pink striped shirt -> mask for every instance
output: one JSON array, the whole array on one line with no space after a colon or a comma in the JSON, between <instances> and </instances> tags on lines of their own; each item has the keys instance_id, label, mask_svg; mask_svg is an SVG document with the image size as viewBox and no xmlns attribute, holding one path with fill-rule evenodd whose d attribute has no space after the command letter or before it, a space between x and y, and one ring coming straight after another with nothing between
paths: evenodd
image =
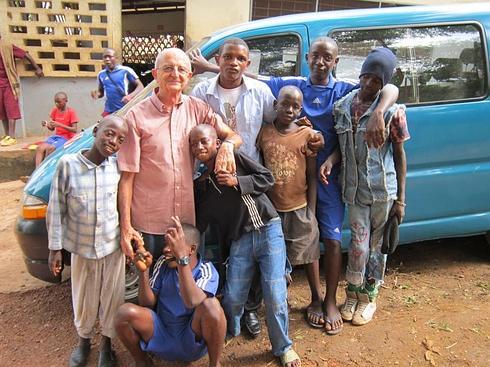
<instances>
[{"instance_id":1,"label":"pink striped shirt","mask_svg":"<svg viewBox=\"0 0 490 367\"><path fill-rule=\"evenodd\" d=\"M171 216L179 216L182 223L195 224L194 198L193 191L193 174L194 162L189 145L189 134L192 128L201 123L207 123L216 126L217 120L222 121L220 116L216 115L208 104L194 97L182 95L180 102L169 112L156 95L157 89L152 95L131 108L126 114L125 119L129 126L129 131L125 141L118 154L118 163L121 171L132 172L136 173L134 181L131 208L131 223L136 230L152 234L163 234L172 225Z\"/></svg>"}]
</instances>

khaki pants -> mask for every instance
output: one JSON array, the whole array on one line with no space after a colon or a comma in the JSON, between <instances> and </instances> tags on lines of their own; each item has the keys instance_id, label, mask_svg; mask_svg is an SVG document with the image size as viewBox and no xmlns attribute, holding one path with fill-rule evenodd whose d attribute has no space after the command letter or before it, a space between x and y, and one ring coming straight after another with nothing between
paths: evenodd
<instances>
[{"instance_id":1,"label":"khaki pants","mask_svg":"<svg viewBox=\"0 0 490 367\"><path fill-rule=\"evenodd\" d=\"M96 319L98 314L102 335L112 338L116 336L114 328L114 318L118 308L124 303L125 281L125 256L119 248L117 251L101 259L87 259L75 254L71 254L71 266L72 300L74 315L74 323L80 337L89 338L93 336Z\"/></svg>"}]
</instances>

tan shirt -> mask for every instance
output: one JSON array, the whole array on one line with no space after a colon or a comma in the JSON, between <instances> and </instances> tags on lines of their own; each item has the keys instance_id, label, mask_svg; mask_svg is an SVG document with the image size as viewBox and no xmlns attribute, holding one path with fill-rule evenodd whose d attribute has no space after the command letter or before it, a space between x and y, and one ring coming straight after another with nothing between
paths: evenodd
<instances>
[{"instance_id":1,"label":"tan shirt","mask_svg":"<svg viewBox=\"0 0 490 367\"><path fill-rule=\"evenodd\" d=\"M129 129L127 137L118 154L118 163L121 171L137 173L134 180L131 208L131 223L135 229L146 233L157 234L163 234L171 225L171 216L179 216L182 223L195 224L194 196L192 179L194 162L189 145L189 134L192 128L201 123L207 123L215 126L220 117L214 113L210 106L201 100L193 97L182 95L180 102L170 113L154 93L130 109L125 116Z\"/></svg>"},{"instance_id":2,"label":"tan shirt","mask_svg":"<svg viewBox=\"0 0 490 367\"><path fill-rule=\"evenodd\" d=\"M307 147L307 143L315 134L313 130L305 125L290 133L286 134L282 134L275 128L273 124L266 124L262 129L258 139L258 145L263 155L265 165L273 174L275 181L273 188L267 192L277 211L286 212L295 210L307 206L306 158L313 154Z\"/></svg>"}]
</instances>

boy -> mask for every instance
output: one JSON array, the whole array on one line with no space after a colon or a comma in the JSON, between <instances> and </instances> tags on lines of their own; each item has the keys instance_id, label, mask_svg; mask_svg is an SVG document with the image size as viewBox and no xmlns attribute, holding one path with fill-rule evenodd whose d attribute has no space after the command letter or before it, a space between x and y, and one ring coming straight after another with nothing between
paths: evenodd
<instances>
[{"instance_id":1,"label":"boy","mask_svg":"<svg viewBox=\"0 0 490 367\"><path fill-rule=\"evenodd\" d=\"M340 181L342 188L342 198L347 205L351 230L351 242L348 255L348 264L346 274L348 285L346 290L347 298L341 309L341 315L344 320L351 321L355 325L363 325L370 322L376 310L376 300L379 288L383 281L387 257L381 251L384 228L389 217L396 215L400 224L405 214L405 191L406 161L403 143L410 138L407 126L404 105L393 105L384 115L386 130L390 133L385 142L379 149L369 148L364 139L367 121L379 102L379 91L391 80L396 63L396 57L388 48L377 48L370 52L363 64L360 75L360 87L336 103L334 108L335 126L339 139L341 157L342 159ZM325 180L325 170L329 170L329 158L319 170Z\"/></svg>"},{"instance_id":2,"label":"boy","mask_svg":"<svg viewBox=\"0 0 490 367\"><path fill-rule=\"evenodd\" d=\"M311 303L306 309L308 323L312 326L318 328L323 328L323 324L313 322L311 314L321 310L322 304L322 298L319 274L319 260L320 256L318 224L315 217L316 207L316 157L307 147L310 140L315 134L314 130L306 126L297 126L296 121L301 114L303 97L302 93L296 86L285 86L280 90L276 106L277 117L273 124L264 126L258 138L258 146L262 152L265 165L273 174L275 181L273 188L267 193L279 214L287 247L287 255L292 265L304 265L311 293Z\"/></svg>"},{"instance_id":3,"label":"boy","mask_svg":"<svg viewBox=\"0 0 490 367\"><path fill-rule=\"evenodd\" d=\"M67 106L68 99L65 92L57 92L54 97L55 105L50 114L50 121L42 120L42 125L55 132L55 134L50 136L46 141L37 147L35 158L35 167L37 168L46 157L74 136L77 131L78 118L75 110Z\"/></svg>"},{"instance_id":4,"label":"boy","mask_svg":"<svg viewBox=\"0 0 490 367\"><path fill-rule=\"evenodd\" d=\"M226 332L226 320L223 310L215 296L219 281L217 272L212 263L201 260L197 252L200 240L200 233L195 227L188 224L181 224L179 217L171 217L175 227L168 229L165 236L166 242L162 255L157 261L151 279L149 279L149 269L152 262L151 252L138 250L146 259L148 269L144 272L140 272L139 292L138 296L139 306L127 302L120 308L116 317L116 328L119 338L131 353L137 366L151 366L152 362L146 352L151 352L164 359L190 362L199 359L208 352L210 367L219 366Z\"/></svg>"},{"instance_id":5,"label":"boy","mask_svg":"<svg viewBox=\"0 0 490 367\"><path fill-rule=\"evenodd\" d=\"M216 224L225 243L231 243L223 301L223 305L228 322L228 334L235 336L240 335L240 319L244 311L244 307L253 278L258 266L265 301L267 325L273 354L281 359L282 365L286 367L299 367L300 359L291 347L292 343L288 336L288 316L286 280L285 276L286 254L280 219L277 213L265 192L273 186L273 176L267 169L240 152L235 152L236 175L221 171L214 173L214 166L220 142L217 138L216 131L209 125L200 124L190 132L191 151L194 157L206 165L207 169L196 184L196 220L199 230L204 231L210 221Z\"/></svg>"},{"instance_id":6,"label":"boy","mask_svg":"<svg viewBox=\"0 0 490 367\"><path fill-rule=\"evenodd\" d=\"M216 77L203 81L194 87L191 94L207 102L243 140L240 150L256 161L260 162L260 154L255 143L263 122L272 123L275 117L274 104L275 99L270 90L264 83L248 77L244 75L251 62L248 45L245 41L239 38L227 38L220 47L218 54L215 58L216 64L219 68L219 73ZM243 324L252 337L257 337L261 331L261 324L257 313L262 303L262 293L260 285L260 277L257 273L252 285L242 318ZM211 224L211 232L216 230ZM223 247L229 247L223 243Z\"/></svg>"},{"instance_id":7,"label":"boy","mask_svg":"<svg viewBox=\"0 0 490 367\"><path fill-rule=\"evenodd\" d=\"M98 313L102 336L98 366L115 366L115 357L111 347L111 340L115 335L113 321L117 308L124 302L125 266L125 257L119 246L119 227L117 205L117 190L120 175L114 154L118 151L127 133L127 126L121 118L112 116L102 120L92 131L95 139L91 149L65 155L59 161L52 183L47 215L48 242L50 251L49 258L49 268L55 276L59 276L63 268L61 248L71 252L71 275L74 321L79 337L79 344L72 353L69 362L69 366L85 366L90 350L90 341Z\"/></svg>"}]
</instances>

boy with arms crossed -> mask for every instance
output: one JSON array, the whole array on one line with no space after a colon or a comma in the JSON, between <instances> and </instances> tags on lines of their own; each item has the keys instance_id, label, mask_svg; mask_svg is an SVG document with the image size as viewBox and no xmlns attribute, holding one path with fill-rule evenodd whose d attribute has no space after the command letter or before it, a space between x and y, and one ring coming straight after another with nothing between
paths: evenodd
<instances>
[{"instance_id":1,"label":"boy with arms crossed","mask_svg":"<svg viewBox=\"0 0 490 367\"><path fill-rule=\"evenodd\" d=\"M273 176L267 169L240 152L235 152L236 174L232 174L222 171L215 173L213 169L220 142L217 138L216 131L209 125L200 124L190 132L190 145L193 156L207 166L208 170L201 176L196 184L196 220L198 228L203 232L211 221L216 224L226 243L231 243L223 300L223 305L228 322L228 334L235 337L241 333L240 321L251 285L258 265L260 272L260 279L265 301L267 325L273 354L281 359L282 365L286 367L299 367L300 358L292 348L292 343L288 335L288 318L287 293L285 273L286 253L280 218L265 193L274 183Z\"/></svg>"},{"instance_id":2,"label":"boy with arms crossed","mask_svg":"<svg viewBox=\"0 0 490 367\"><path fill-rule=\"evenodd\" d=\"M115 366L115 357L111 345L111 339L116 336L113 324L115 313L124 300L125 276L125 257L119 246L119 224L117 206L117 189L120 175L114 155L123 143L128 130L123 120L115 115L102 120L93 130L95 140L91 149L65 155L60 159L52 183L47 215L47 223L49 247L49 267L55 276L60 274L63 268L61 248L71 252L71 275L74 321L79 337L79 344L71 355L69 363L70 367L85 366L90 350L90 342L98 313L102 337L98 366Z\"/></svg>"}]
</instances>

